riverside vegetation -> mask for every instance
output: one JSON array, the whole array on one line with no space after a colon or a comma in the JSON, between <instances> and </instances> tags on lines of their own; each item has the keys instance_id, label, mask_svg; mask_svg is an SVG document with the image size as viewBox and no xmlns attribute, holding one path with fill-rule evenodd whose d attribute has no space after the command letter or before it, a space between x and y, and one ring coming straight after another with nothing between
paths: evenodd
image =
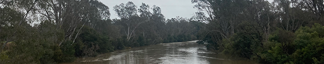
<instances>
[{"instance_id":1,"label":"riverside vegetation","mask_svg":"<svg viewBox=\"0 0 324 64\"><path fill-rule=\"evenodd\" d=\"M52 64L64 62L72 62L78 57L92 57L102 53L104 53L135 47L144 46L161 43L162 42L176 42L193 40L197 39L197 35L205 23L199 22L193 18L189 19L178 17L177 18L165 19L161 12L161 8L155 5L151 7L144 3L138 7L133 2L129 2L114 6L114 9L117 13L120 19L110 19L110 12L108 7L98 0L0 0L0 64Z\"/></svg>"},{"instance_id":2,"label":"riverside vegetation","mask_svg":"<svg viewBox=\"0 0 324 64\"><path fill-rule=\"evenodd\" d=\"M0 64L20 64L24 63L37 64L51 64L74 61L75 58L80 57L96 56L98 54L135 47L151 45L165 42L186 41L191 40L200 39L199 43L208 43L206 46L208 50L214 50L215 52L224 54L230 57L240 57L256 61L257 62L267 64L324 64L323 48L324 38L324 15L324 7L323 0L275 0L271 3L266 0L191 0L195 7L199 10L196 15L189 19L179 17L166 20L161 12L161 8L155 5L151 6L144 3L137 7L133 2L129 2L114 6L114 10L118 15L120 19L110 19L110 8L97 0L0 0Z\"/></svg>"},{"instance_id":3,"label":"riverside vegetation","mask_svg":"<svg viewBox=\"0 0 324 64\"><path fill-rule=\"evenodd\" d=\"M207 42L207 48L210 50L214 50L219 53L225 54L229 57L240 57L252 60L264 64L324 64L324 50L323 46L324 40L324 28L323 24L324 15L323 17L324 9L323 0L275 0L271 3L265 0L192 0L192 2L197 4L196 7L202 11L208 13L208 17L205 19L211 22L207 24L206 29L203 35L207 35L197 43L202 43Z\"/></svg>"}]
</instances>

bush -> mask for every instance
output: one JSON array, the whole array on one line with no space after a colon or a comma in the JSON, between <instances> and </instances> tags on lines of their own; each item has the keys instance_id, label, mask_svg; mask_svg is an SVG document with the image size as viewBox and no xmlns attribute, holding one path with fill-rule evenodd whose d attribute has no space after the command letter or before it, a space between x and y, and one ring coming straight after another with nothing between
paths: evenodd
<instances>
[{"instance_id":1,"label":"bush","mask_svg":"<svg viewBox=\"0 0 324 64\"><path fill-rule=\"evenodd\" d=\"M70 45L73 43L70 41L66 41L68 42L63 42L61 46L55 46L53 47L54 51L54 54L53 59L57 62L73 62L71 61L75 60L75 54L74 56L75 52L74 45Z\"/></svg>"},{"instance_id":2,"label":"bush","mask_svg":"<svg viewBox=\"0 0 324 64\"><path fill-rule=\"evenodd\" d=\"M5 63L2 63L9 59L9 56L7 55L7 51L1 51L0 56L0 63L3 64Z\"/></svg>"},{"instance_id":3,"label":"bush","mask_svg":"<svg viewBox=\"0 0 324 64\"><path fill-rule=\"evenodd\" d=\"M293 38L292 35L287 34L290 32L282 32L278 33L278 35L270 37L270 41L275 45L271 47L272 48L265 53L263 54L263 59L269 63L284 64L315 64L320 64L324 63L324 54L323 56L324 50L324 36L323 38L324 32L324 26L318 25L320 24L315 24L312 28L308 27L302 27L296 31L294 36L296 36L296 38ZM285 36L288 36L286 39Z\"/></svg>"},{"instance_id":4,"label":"bush","mask_svg":"<svg viewBox=\"0 0 324 64\"><path fill-rule=\"evenodd\" d=\"M239 28L240 26L239 32L234 34L231 38L223 40L225 46L224 49L223 53L226 54L228 54L228 56L236 56L250 59L252 56L256 56L259 51L260 47L263 45L262 42L262 32L258 31L261 28L255 27L257 25L248 23L243 23L238 26Z\"/></svg>"}]
</instances>

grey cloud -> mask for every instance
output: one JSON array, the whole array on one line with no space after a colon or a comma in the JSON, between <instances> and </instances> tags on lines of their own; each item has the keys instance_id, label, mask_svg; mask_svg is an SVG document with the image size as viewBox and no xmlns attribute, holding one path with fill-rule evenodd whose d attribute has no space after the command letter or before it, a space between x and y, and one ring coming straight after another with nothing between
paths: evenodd
<instances>
[{"instance_id":1,"label":"grey cloud","mask_svg":"<svg viewBox=\"0 0 324 64\"><path fill-rule=\"evenodd\" d=\"M117 18L118 18L118 16L114 10L113 7L116 5L118 5L122 3L128 3L126 2L131 1L133 2L138 6L142 5L141 4L141 3L145 3L150 5L151 6L156 5L160 7L161 7L162 11L162 13L165 17L166 18L174 18L178 16L188 18L190 18L195 15L193 14L197 11L198 11L197 9L193 8L194 4L191 3L191 0L99 0L105 4L110 8L111 16L112 19ZM274 0L268 0L271 2Z\"/></svg>"},{"instance_id":2,"label":"grey cloud","mask_svg":"<svg viewBox=\"0 0 324 64\"><path fill-rule=\"evenodd\" d=\"M187 18L191 18L197 10L198 9L193 8L193 3L192 5L191 0L100 0L101 2L105 4L110 8L111 16L112 19L117 18L118 18L117 14L116 13L113 9L114 6L122 3L128 3L126 2L131 1L133 2L138 6L142 5L141 4L141 3L145 3L150 5L151 6L155 5L161 7L162 11L162 13L165 17L166 18L173 18L178 16Z\"/></svg>"}]
</instances>

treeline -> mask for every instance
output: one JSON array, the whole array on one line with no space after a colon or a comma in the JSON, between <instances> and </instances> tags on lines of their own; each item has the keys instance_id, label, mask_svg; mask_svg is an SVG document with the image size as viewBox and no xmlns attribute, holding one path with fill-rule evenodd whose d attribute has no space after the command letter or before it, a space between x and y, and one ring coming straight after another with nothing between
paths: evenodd
<instances>
[{"instance_id":1,"label":"treeline","mask_svg":"<svg viewBox=\"0 0 324 64\"><path fill-rule=\"evenodd\" d=\"M207 18L204 19L209 22L206 27L205 33L200 35L206 35L198 43L208 42L207 47L210 50L214 50L220 53L222 53L230 57L240 57L249 59L257 61L261 63L268 64L323 64L324 62L323 36L324 32L323 27L323 17L324 7L323 0L276 0L272 3L270 3L266 0L192 0L192 2L196 4L196 8L200 10L208 13Z\"/></svg>"},{"instance_id":2,"label":"treeline","mask_svg":"<svg viewBox=\"0 0 324 64\"><path fill-rule=\"evenodd\" d=\"M114 7L114 9L117 13L120 19L110 19L110 13L109 8L98 0L1 0L0 3L0 64L22 64L26 63L37 64L48 64L73 61L77 57L95 56L98 54L110 52L134 47L145 46L164 42L185 41L197 39L197 34L205 28L202 27L206 24L194 19L174 18L166 20L161 12L161 8L157 6L150 7L150 6L144 3L138 7L132 2L123 3Z\"/></svg>"}]
</instances>

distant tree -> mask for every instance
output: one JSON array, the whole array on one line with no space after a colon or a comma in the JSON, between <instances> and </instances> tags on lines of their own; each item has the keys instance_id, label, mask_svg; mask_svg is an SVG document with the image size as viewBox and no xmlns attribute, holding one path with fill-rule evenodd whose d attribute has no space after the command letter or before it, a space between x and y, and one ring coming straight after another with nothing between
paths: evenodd
<instances>
[{"instance_id":1,"label":"distant tree","mask_svg":"<svg viewBox=\"0 0 324 64\"><path fill-rule=\"evenodd\" d=\"M139 26L144 23L148 21L149 20L141 21L140 22L139 16L137 14L137 9L133 2L128 2L126 5L124 4L123 3L114 7L116 12L117 12L118 16L122 19L121 20L116 22L119 23L123 26L127 41L129 41L133 36L134 38L134 34L138 27Z\"/></svg>"}]
</instances>

